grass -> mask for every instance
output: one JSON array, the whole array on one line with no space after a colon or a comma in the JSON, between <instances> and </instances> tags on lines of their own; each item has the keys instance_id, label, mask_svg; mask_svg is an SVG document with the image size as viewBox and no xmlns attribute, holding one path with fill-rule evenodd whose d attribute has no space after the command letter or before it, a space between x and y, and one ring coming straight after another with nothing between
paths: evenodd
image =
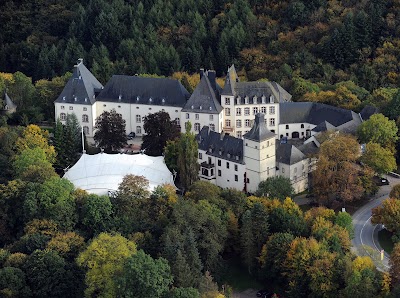
<instances>
[{"instance_id":1,"label":"grass","mask_svg":"<svg viewBox=\"0 0 400 298\"><path fill-rule=\"evenodd\" d=\"M378 232L378 239L379 243L384 250L386 252L390 254L392 252L394 244L392 241L391 236L392 238L392 233L386 230L387 229L383 229Z\"/></svg>"},{"instance_id":2,"label":"grass","mask_svg":"<svg viewBox=\"0 0 400 298\"><path fill-rule=\"evenodd\" d=\"M247 269L242 266L238 258L232 258L232 259L225 261L226 272L222 279L223 279L223 283L230 285L235 291L243 291L250 288L259 289L263 288L263 285L259 282L254 277L249 274Z\"/></svg>"}]
</instances>

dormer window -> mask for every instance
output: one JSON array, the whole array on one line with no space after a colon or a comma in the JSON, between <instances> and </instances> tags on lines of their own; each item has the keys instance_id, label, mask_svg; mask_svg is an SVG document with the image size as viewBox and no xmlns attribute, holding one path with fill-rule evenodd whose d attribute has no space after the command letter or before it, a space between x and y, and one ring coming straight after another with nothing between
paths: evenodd
<instances>
[{"instance_id":1,"label":"dormer window","mask_svg":"<svg viewBox=\"0 0 400 298\"><path fill-rule=\"evenodd\" d=\"M194 106L192 104L191 109L194 109Z\"/></svg>"},{"instance_id":2,"label":"dormer window","mask_svg":"<svg viewBox=\"0 0 400 298\"><path fill-rule=\"evenodd\" d=\"M237 100L237 104L240 105L241 103L241 98L239 95L236 100Z\"/></svg>"},{"instance_id":3,"label":"dormer window","mask_svg":"<svg viewBox=\"0 0 400 298\"><path fill-rule=\"evenodd\" d=\"M202 106L198 107L201 109L199 110L202 110Z\"/></svg>"},{"instance_id":4,"label":"dormer window","mask_svg":"<svg viewBox=\"0 0 400 298\"><path fill-rule=\"evenodd\" d=\"M66 98L64 95L62 99L63 100L64 100L65 102Z\"/></svg>"},{"instance_id":5,"label":"dormer window","mask_svg":"<svg viewBox=\"0 0 400 298\"><path fill-rule=\"evenodd\" d=\"M239 159L239 155L236 155L235 157L238 162Z\"/></svg>"},{"instance_id":6,"label":"dormer window","mask_svg":"<svg viewBox=\"0 0 400 298\"><path fill-rule=\"evenodd\" d=\"M210 112L212 109L211 105L209 108Z\"/></svg>"},{"instance_id":7,"label":"dormer window","mask_svg":"<svg viewBox=\"0 0 400 298\"><path fill-rule=\"evenodd\" d=\"M138 95L136 99L138 102L140 99Z\"/></svg>"},{"instance_id":8,"label":"dormer window","mask_svg":"<svg viewBox=\"0 0 400 298\"><path fill-rule=\"evenodd\" d=\"M85 100L86 103L88 99L85 97L84 101Z\"/></svg>"},{"instance_id":9,"label":"dormer window","mask_svg":"<svg viewBox=\"0 0 400 298\"><path fill-rule=\"evenodd\" d=\"M222 155L222 149L219 149L219 155Z\"/></svg>"},{"instance_id":10,"label":"dormer window","mask_svg":"<svg viewBox=\"0 0 400 298\"><path fill-rule=\"evenodd\" d=\"M75 95L74 100L75 101L77 101L77 97Z\"/></svg>"},{"instance_id":11,"label":"dormer window","mask_svg":"<svg viewBox=\"0 0 400 298\"><path fill-rule=\"evenodd\" d=\"M165 103L165 98L162 98L162 103Z\"/></svg>"},{"instance_id":12,"label":"dormer window","mask_svg":"<svg viewBox=\"0 0 400 298\"><path fill-rule=\"evenodd\" d=\"M269 99L270 101L270 103L274 103L274 97L272 94Z\"/></svg>"},{"instance_id":13,"label":"dormer window","mask_svg":"<svg viewBox=\"0 0 400 298\"><path fill-rule=\"evenodd\" d=\"M229 159L231 157L230 153L228 153L227 156Z\"/></svg>"},{"instance_id":14,"label":"dormer window","mask_svg":"<svg viewBox=\"0 0 400 298\"><path fill-rule=\"evenodd\" d=\"M118 100L121 100L122 99L122 95L120 94L118 98Z\"/></svg>"},{"instance_id":15,"label":"dormer window","mask_svg":"<svg viewBox=\"0 0 400 298\"><path fill-rule=\"evenodd\" d=\"M265 104L266 102L266 98L264 94L261 99L262 99L262 104Z\"/></svg>"},{"instance_id":16,"label":"dormer window","mask_svg":"<svg viewBox=\"0 0 400 298\"><path fill-rule=\"evenodd\" d=\"M208 152L211 153L212 153L212 147L209 147Z\"/></svg>"},{"instance_id":17,"label":"dormer window","mask_svg":"<svg viewBox=\"0 0 400 298\"><path fill-rule=\"evenodd\" d=\"M150 102L154 101L153 100L150 96L149 101Z\"/></svg>"},{"instance_id":18,"label":"dormer window","mask_svg":"<svg viewBox=\"0 0 400 298\"><path fill-rule=\"evenodd\" d=\"M253 104L257 104L257 96L254 96L253 99Z\"/></svg>"},{"instance_id":19,"label":"dormer window","mask_svg":"<svg viewBox=\"0 0 400 298\"><path fill-rule=\"evenodd\" d=\"M247 95L245 98L245 104L248 104L249 102L249 98Z\"/></svg>"},{"instance_id":20,"label":"dormer window","mask_svg":"<svg viewBox=\"0 0 400 298\"><path fill-rule=\"evenodd\" d=\"M8 105L5 105L5 110L9 110L9 109Z\"/></svg>"}]
</instances>

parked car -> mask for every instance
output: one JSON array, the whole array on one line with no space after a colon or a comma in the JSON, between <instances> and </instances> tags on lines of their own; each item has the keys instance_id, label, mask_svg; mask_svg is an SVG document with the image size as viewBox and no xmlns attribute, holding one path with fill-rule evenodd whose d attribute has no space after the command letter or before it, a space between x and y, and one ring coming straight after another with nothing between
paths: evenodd
<instances>
[{"instance_id":1,"label":"parked car","mask_svg":"<svg viewBox=\"0 0 400 298\"><path fill-rule=\"evenodd\" d=\"M133 140L131 139L135 138L135 136L136 136L134 132L132 132L128 134L127 137L128 140Z\"/></svg>"},{"instance_id":2,"label":"parked car","mask_svg":"<svg viewBox=\"0 0 400 298\"><path fill-rule=\"evenodd\" d=\"M389 180L386 178L381 178L381 185L389 185Z\"/></svg>"}]
</instances>

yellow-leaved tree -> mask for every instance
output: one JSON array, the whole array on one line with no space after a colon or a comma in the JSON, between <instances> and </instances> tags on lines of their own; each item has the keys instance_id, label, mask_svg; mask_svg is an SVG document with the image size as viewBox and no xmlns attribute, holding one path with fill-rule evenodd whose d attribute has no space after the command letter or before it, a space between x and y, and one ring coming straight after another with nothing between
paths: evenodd
<instances>
[{"instance_id":1,"label":"yellow-leaved tree","mask_svg":"<svg viewBox=\"0 0 400 298\"><path fill-rule=\"evenodd\" d=\"M86 250L79 254L77 261L78 265L86 269L86 275L85 280L86 284L85 297L116 297L116 290L115 277L122 272L125 261L130 257L136 253L136 244L129 240L118 234L113 235L106 233L101 233L90 243Z\"/></svg>"}]
</instances>

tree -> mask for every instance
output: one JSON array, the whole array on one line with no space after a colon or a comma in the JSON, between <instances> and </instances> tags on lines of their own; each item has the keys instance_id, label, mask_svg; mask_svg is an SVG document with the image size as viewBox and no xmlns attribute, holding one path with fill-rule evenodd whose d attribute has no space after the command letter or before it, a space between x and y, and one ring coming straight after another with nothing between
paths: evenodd
<instances>
[{"instance_id":1,"label":"tree","mask_svg":"<svg viewBox=\"0 0 400 298\"><path fill-rule=\"evenodd\" d=\"M39 185L30 185L26 191L25 200L23 207L24 216L28 221L35 218L44 218L54 220L62 230L71 230L74 226L76 222L75 203L73 195L72 195L74 188L73 184L67 180L57 177L53 177Z\"/></svg>"},{"instance_id":2,"label":"tree","mask_svg":"<svg viewBox=\"0 0 400 298\"><path fill-rule=\"evenodd\" d=\"M175 121L176 120L171 120L169 114L163 111L155 113L145 116L144 121L144 126L145 134L143 137L142 149L144 149L146 154L152 156L161 156L168 141L178 138L180 134L179 129Z\"/></svg>"},{"instance_id":3,"label":"tree","mask_svg":"<svg viewBox=\"0 0 400 298\"><path fill-rule=\"evenodd\" d=\"M372 215L371 222L374 224L384 224L386 229L391 232L395 233L395 234L400 232L400 223L398 214L400 214L400 200L391 198L383 201L382 205L379 206L372 209Z\"/></svg>"},{"instance_id":4,"label":"tree","mask_svg":"<svg viewBox=\"0 0 400 298\"><path fill-rule=\"evenodd\" d=\"M49 137L48 131L42 130L39 126L35 125L29 125L24 130L21 137L17 140L15 145L19 153L26 149L30 149L39 148L43 149L46 154L46 158L50 163L54 163L56 154L54 147L49 145L48 141Z\"/></svg>"},{"instance_id":5,"label":"tree","mask_svg":"<svg viewBox=\"0 0 400 298\"><path fill-rule=\"evenodd\" d=\"M379 144L384 148L388 149L394 153L394 146L398 138L397 133L398 129L394 120L390 120L382 114L373 114L368 120L363 122L357 129L357 136L361 143L367 143L371 142Z\"/></svg>"},{"instance_id":6,"label":"tree","mask_svg":"<svg viewBox=\"0 0 400 298\"><path fill-rule=\"evenodd\" d=\"M29 256L24 265L24 271L26 274L27 283L31 290L34 297L58 297L73 296L72 289L68 287L66 264L65 260L54 251L45 251L37 250Z\"/></svg>"},{"instance_id":7,"label":"tree","mask_svg":"<svg viewBox=\"0 0 400 298\"><path fill-rule=\"evenodd\" d=\"M67 260L73 261L78 255L85 247L85 242L83 237L74 232L67 232L65 233L57 233L47 244L47 249L49 249L58 252L58 254Z\"/></svg>"},{"instance_id":8,"label":"tree","mask_svg":"<svg viewBox=\"0 0 400 298\"><path fill-rule=\"evenodd\" d=\"M258 196L271 198L272 199L277 198L282 201L286 198L290 197L294 194L294 190L291 184L290 179L283 176L276 176L274 177L270 177L263 181L259 183L258 189L255 194Z\"/></svg>"},{"instance_id":9,"label":"tree","mask_svg":"<svg viewBox=\"0 0 400 298\"><path fill-rule=\"evenodd\" d=\"M91 194L86 196L81 204L81 210L80 214L82 227L83 229L90 238L100 233L109 231L113 224L112 218L113 208L112 204L108 196L100 196L93 194Z\"/></svg>"},{"instance_id":10,"label":"tree","mask_svg":"<svg viewBox=\"0 0 400 298\"><path fill-rule=\"evenodd\" d=\"M400 280L400 243L395 243L394 247L390 256L389 263L390 268L389 271L391 279L393 284L397 284Z\"/></svg>"},{"instance_id":11,"label":"tree","mask_svg":"<svg viewBox=\"0 0 400 298\"><path fill-rule=\"evenodd\" d=\"M391 190L389 196L389 198L396 199L400 199L400 184L396 184L398 185L394 185Z\"/></svg>"},{"instance_id":12,"label":"tree","mask_svg":"<svg viewBox=\"0 0 400 298\"><path fill-rule=\"evenodd\" d=\"M31 292L29 288L26 283L26 280L24 272L21 269L12 267L4 267L0 269L0 295L3 297L31 297Z\"/></svg>"},{"instance_id":13,"label":"tree","mask_svg":"<svg viewBox=\"0 0 400 298\"><path fill-rule=\"evenodd\" d=\"M180 178L182 185L184 189L188 189L198 178L199 165L197 161L198 153L198 144L195 138L195 136L191 131L191 123L187 122L186 128L186 132L182 134L179 140L177 145L178 153L178 157L177 162L179 170Z\"/></svg>"},{"instance_id":14,"label":"tree","mask_svg":"<svg viewBox=\"0 0 400 298\"><path fill-rule=\"evenodd\" d=\"M334 223L339 226L344 228L348 231L350 238L354 238L354 228L351 215L349 213L345 212L339 212L336 216Z\"/></svg>"},{"instance_id":15,"label":"tree","mask_svg":"<svg viewBox=\"0 0 400 298\"><path fill-rule=\"evenodd\" d=\"M200 298L200 294L198 290L194 288L181 288L177 287L179 288L174 288L165 296L168 298Z\"/></svg>"},{"instance_id":16,"label":"tree","mask_svg":"<svg viewBox=\"0 0 400 298\"><path fill-rule=\"evenodd\" d=\"M122 115L116 112L114 108L110 112L104 111L100 116L96 118L96 123L95 127L96 131L94 137L94 139L98 147L103 148L107 152L113 152L119 149L125 145L127 141L125 126L125 121L122 117Z\"/></svg>"},{"instance_id":17,"label":"tree","mask_svg":"<svg viewBox=\"0 0 400 298\"><path fill-rule=\"evenodd\" d=\"M143 250L139 250L136 254L128 258L125 262L122 274L116 278L116 283L118 284L117 291L117 297L161 297L168 292L169 287L173 280L167 260L160 258L155 260L151 256L144 253Z\"/></svg>"},{"instance_id":18,"label":"tree","mask_svg":"<svg viewBox=\"0 0 400 298\"><path fill-rule=\"evenodd\" d=\"M85 250L78 255L77 264L87 270L85 280L87 287L85 291L85 297L91 297L94 295L98 297L116 297L117 289L116 276L121 274L123 271L123 267L128 258L136 253L136 246L134 242L130 241L118 234L112 235L105 233L101 233L95 238L94 238Z\"/></svg>"},{"instance_id":19,"label":"tree","mask_svg":"<svg viewBox=\"0 0 400 298\"><path fill-rule=\"evenodd\" d=\"M314 193L317 195L319 203L330 204L335 200L340 200L343 202L355 200L361 197L363 190L359 176L359 171L355 163L360 154L360 146L353 137L341 134L329 134L327 140L321 144L321 146L317 163L317 168L313 175L313 179Z\"/></svg>"},{"instance_id":20,"label":"tree","mask_svg":"<svg viewBox=\"0 0 400 298\"><path fill-rule=\"evenodd\" d=\"M15 156L15 159L13 163L13 167L15 172L15 177L25 181L36 182L43 182L53 177L57 176L51 164L47 159L45 151L41 147L37 147L32 149L28 148L24 150L19 154Z\"/></svg>"},{"instance_id":21,"label":"tree","mask_svg":"<svg viewBox=\"0 0 400 298\"><path fill-rule=\"evenodd\" d=\"M365 151L360 160L370 167L380 176L389 172L393 170L397 167L395 158L392 152L388 149L383 148L380 144L376 143L367 143Z\"/></svg>"}]
</instances>

